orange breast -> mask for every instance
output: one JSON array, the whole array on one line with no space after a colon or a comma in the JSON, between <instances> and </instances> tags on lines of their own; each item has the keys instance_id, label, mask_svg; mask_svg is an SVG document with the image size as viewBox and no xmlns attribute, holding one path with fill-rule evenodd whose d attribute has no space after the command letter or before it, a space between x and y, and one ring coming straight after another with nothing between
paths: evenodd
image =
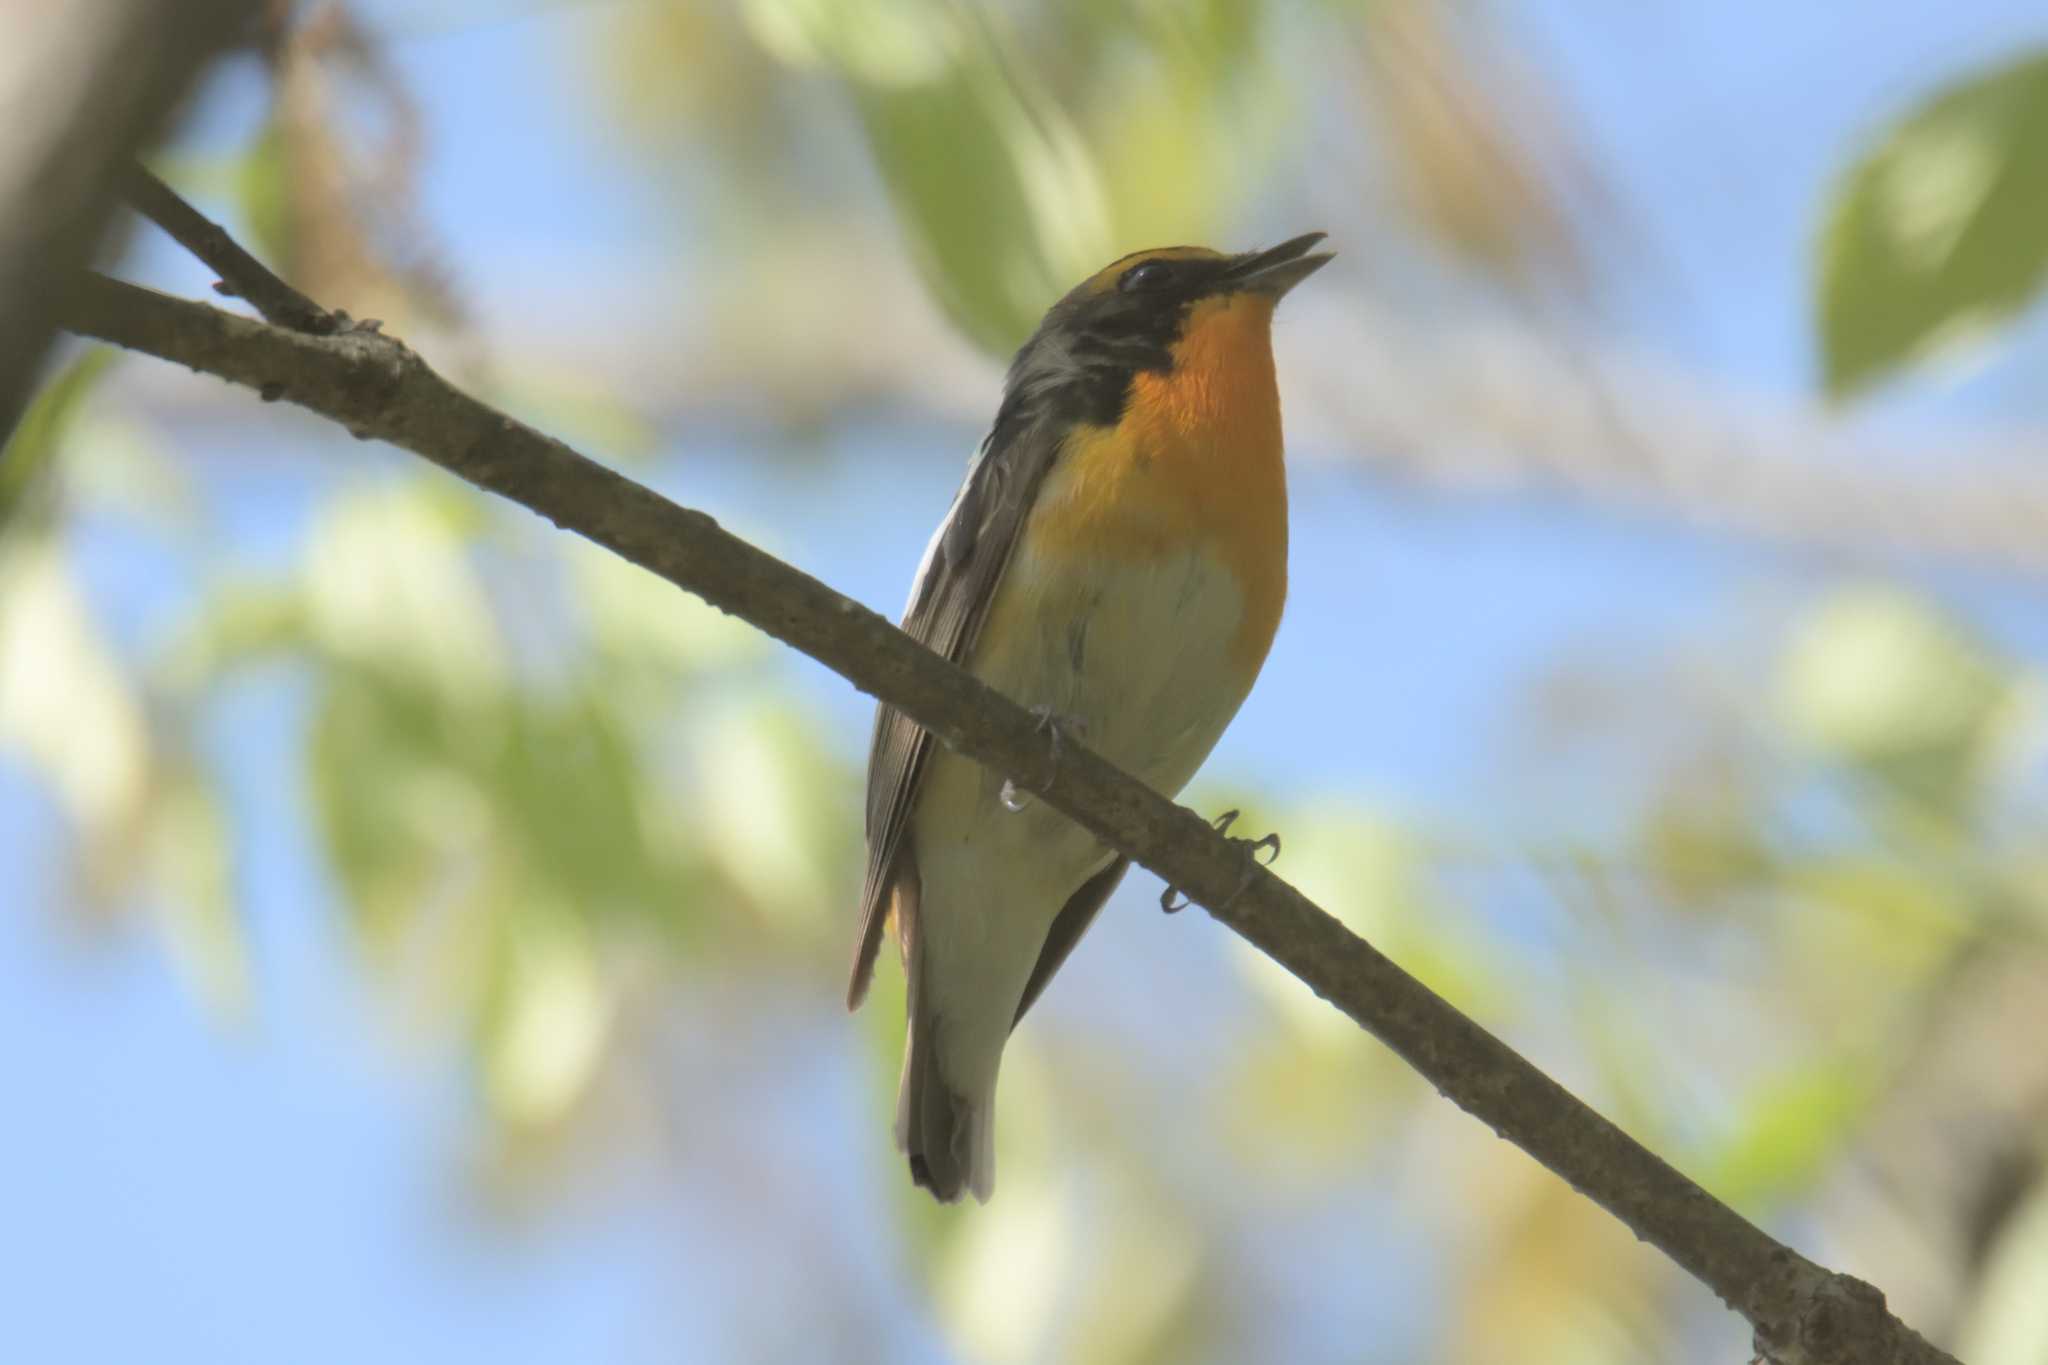
<instances>
[{"instance_id":1,"label":"orange breast","mask_svg":"<svg viewBox=\"0 0 2048 1365\"><path fill-rule=\"evenodd\" d=\"M1270 340L1273 299L1262 294L1237 294L1195 304L1175 350L1172 372L1137 375L1123 421L1116 427L1081 427L1070 437L1061 461L1061 478L1049 483L1031 533L1044 549L1126 557L1157 556L1205 542L1237 577L1246 608L1231 652L1251 674L1262 664L1280 620L1286 589L1287 513L1280 415Z\"/></svg>"}]
</instances>

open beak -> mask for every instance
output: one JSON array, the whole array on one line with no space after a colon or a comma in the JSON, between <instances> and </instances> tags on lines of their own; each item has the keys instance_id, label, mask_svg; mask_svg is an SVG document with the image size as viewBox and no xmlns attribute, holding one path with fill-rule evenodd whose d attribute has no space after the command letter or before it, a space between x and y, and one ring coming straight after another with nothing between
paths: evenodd
<instances>
[{"instance_id":1,"label":"open beak","mask_svg":"<svg viewBox=\"0 0 2048 1365\"><path fill-rule=\"evenodd\" d=\"M1322 232L1310 232L1265 250L1242 255L1229 269L1226 276L1234 288L1267 292L1278 298L1334 258L1332 253L1322 252L1310 254L1311 250L1327 236Z\"/></svg>"}]
</instances>

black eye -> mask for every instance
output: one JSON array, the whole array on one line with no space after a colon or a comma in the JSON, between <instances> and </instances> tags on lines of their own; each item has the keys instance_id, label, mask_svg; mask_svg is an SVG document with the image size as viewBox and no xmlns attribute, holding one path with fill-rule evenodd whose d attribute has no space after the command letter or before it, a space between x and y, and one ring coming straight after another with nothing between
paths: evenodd
<instances>
[{"instance_id":1,"label":"black eye","mask_svg":"<svg viewBox=\"0 0 2048 1365\"><path fill-rule=\"evenodd\" d=\"M1167 261L1155 259L1142 262L1132 267L1121 276L1118 285L1120 291L1146 290L1162 286L1170 282L1175 272Z\"/></svg>"}]
</instances>

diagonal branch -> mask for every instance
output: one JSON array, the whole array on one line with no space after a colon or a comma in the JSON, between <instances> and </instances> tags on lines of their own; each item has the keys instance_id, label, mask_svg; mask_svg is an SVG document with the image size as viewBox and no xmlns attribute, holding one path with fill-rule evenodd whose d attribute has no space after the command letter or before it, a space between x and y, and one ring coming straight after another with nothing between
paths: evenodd
<instances>
[{"instance_id":1,"label":"diagonal branch","mask_svg":"<svg viewBox=\"0 0 2048 1365\"><path fill-rule=\"evenodd\" d=\"M218 225L206 217L149 171L139 166L131 168L127 187L129 202L221 277L214 289L220 294L245 298L269 323L322 336L336 330L341 321L277 276Z\"/></svg>"},{"instance_id":2,"label":"diagonal branch","mask_svg":"<svg viewBox=\"0 0 2048 1365\"><path fill-rule=\"evenodd\" d=\"M1596 1201L1704 1283L1753 1324L1758 1355L1779 1365L1955 1365L1888 1312L1879 1290L1809 1262L1709 1195L1271 873L1247 867L1243 850L1205 822L1073 742L1062 743L1056 763L1040 724L1027 711L915 642L873 612L723 530L707 515L678 505L452 387L403 344L364 328L310 336L95 275L79 290L66 322L74 331L167 359L321 413L360 437L387 440L596 542L827 665L867 692L903 710L951 747L1007 775L1189 896L1397 1052L1449 1098Z\"/></svg>"}]
</instances>

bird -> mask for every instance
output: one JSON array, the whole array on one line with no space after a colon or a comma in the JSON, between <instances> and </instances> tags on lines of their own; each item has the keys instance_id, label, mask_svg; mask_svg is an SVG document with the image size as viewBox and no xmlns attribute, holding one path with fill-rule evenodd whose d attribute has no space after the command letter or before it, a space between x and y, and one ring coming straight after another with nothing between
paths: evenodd
<instances>
[{"instance_id":1,"label":"bird","mask_svg":"<svg viewBox=\"0 0 2048 1365\"><path fill-rule=\"evenodd\" d=\"M1271 323L1279 299L1333 258L1315 231L1263 250L1232 254L1188 245L1137 251L1096 272L1054 303L1012 360L994 421L918 568L900 625L909 635L1038 715L1058 744L1068 734L1170 798L1194 776L1245 699L1275 638L1287 588L1287 496ZM878 705L868 760L865 817L867 860L847 1007L858 1010L869 988L887 923L894 921L907 985L907 1033L894 1133L914 1183L945 1204L968 1192L985 1204L994 1189L994 1098L1004 1044L1126 873L1129 860L993 772L941 745L898 709Z\"/></svg>"}]
</instances>

